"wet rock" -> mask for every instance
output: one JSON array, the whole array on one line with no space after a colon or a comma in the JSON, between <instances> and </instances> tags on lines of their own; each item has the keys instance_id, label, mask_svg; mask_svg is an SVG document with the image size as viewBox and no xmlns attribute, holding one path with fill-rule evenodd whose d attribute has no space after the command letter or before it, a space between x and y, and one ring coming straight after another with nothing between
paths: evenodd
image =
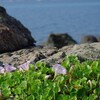
<instances>
[{"instance_id":1,"label":"wet rock","mask_svg":"<svg viewBox=\"0 0 100 100\"><path fill-rule=\"evenodd\" d=\"M89 43L98 42L97 38L95 36L91 35L87 35L83 37L82 38L80 43Z\"/></svg>"},{"instance_id":2,"label":"wet rock","mask_svg":"<svg viewBox=\"0 0 100 100\"><path fill-rule=\"evenodd\" d=\"M19 21L7 14L5 8L4 8L0 6L0 53L9 52L17 50L31 46L35 46L35 41L33 37L32 39L31 33L26 27L22 25L20 21Z\"/></svg>"},{"instance_id":3,"label":"wet rock","mask_svg":"<svg viewBox=\"0 0 100 100\"><path fill-rule=\"evenodd\" d=\"M50 46L57 47L58 48L62 48L64 46L71 45L72 44L76 44L77 43L74 39L73 40L71 36L66 33L61 33L63 34L59 33L61 34L50 34L47 41L47 45Z\"/></svg>"}]
</instances>

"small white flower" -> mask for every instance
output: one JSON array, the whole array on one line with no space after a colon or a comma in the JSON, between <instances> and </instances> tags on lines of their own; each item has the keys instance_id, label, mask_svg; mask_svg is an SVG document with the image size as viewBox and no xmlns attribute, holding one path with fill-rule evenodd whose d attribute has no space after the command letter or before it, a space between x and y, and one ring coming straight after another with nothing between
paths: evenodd
<instances>
[{"instance_id":1,"label":"small white flower","mask_svg":"<svg viewBox=\"0 0 100 100\"><path fill-rule=\"evenodd\" d=\"M45 79L47 79L51 78L51 75L47 75L46 74Z\"/></svg>"}]
</instances>

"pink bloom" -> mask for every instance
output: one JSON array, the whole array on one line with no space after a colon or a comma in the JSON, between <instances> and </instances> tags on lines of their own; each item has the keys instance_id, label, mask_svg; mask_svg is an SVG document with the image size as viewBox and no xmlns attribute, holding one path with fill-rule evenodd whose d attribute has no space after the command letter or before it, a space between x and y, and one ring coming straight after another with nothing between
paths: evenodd
<instances>
[{"instance_id":1,"label":"pink bloom","mask_svg":"<svg viewBox=\"0 0 100 100\"><path fill-rule=\"evenodd\" d=\"M5 70L4 68L0 66L0 74L2 74L6 71Z\"/></svg>"},{"instance_id":2,"label":"pink bloom","mask_svg":"<svg viewBox=\"0 0 100 100\"><path fill-rule=\"evenodd\" d=\"M59 74L64 74L62 75L66 74L67 70L66 72L66 67L65 69L62 65L58 64L54 64L56 65L53 65L53 69L54 69L56 75Z\"/></svg>"},{"instance_id":3,"label":"pink bloom","mask_svg":"<svg viewBox=\"0 0 100 100\"><path fill-rule=\"evenodd\" d=\"M5 67L6 72L11 72L16 70L16 68L11 65L7 64L4 64L4 69Z\"/></svg>"},{"instance_id":4,"label":"pink bloom","mask_svg":"<svg viewBox=\"0 0 100 100\"><path fill-rule=\"evenodd\" d=\"M26 70L29 70L29 67L30 61L27 61L27 62L16 67L21 71Z\"/></svg>"}]
</instances>

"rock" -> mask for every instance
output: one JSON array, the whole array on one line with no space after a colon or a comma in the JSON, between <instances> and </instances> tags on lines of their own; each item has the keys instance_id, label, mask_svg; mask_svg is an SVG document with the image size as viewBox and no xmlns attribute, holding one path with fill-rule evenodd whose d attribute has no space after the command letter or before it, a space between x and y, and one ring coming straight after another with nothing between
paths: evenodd
<instances>
[{"instance_id":1,"label":"rock","mask_svg":"<svg viewBox=\"0 0 100 100\"><path fill-rule=\"evenodd\" d=\"M45 59L50 56L55 54L55 52L56 54L58 50L57 49L52 47L52 48L43 47L45 48L30 47L32 48L22 49L17 51L6 53L0 54L0 59L1 65L5 64L6 63L16 66L20 65L26 62L27 61L31 61L29 62L34 63L40 60Z\"/></svg>"},{"instance_id":2,"label":"rock","mask_svg":"<svg viewBox=\"0 0 100 100\"><path fill-rule=\"evenodd\" d=\"M41 48L33 47L25 49L23 49L16 51L13 52L0 54L0 61L1 65L3 65L7 63L8 64L12 64L10 65L16 66L20 65L28 61L30 61L32 63L36 63L38 61L43 61L47 63L47 65L49 65L48 67L53 65L56 64L60 64L62 61L66 56L75 55L78 57L81 62L85 61L86 60L97 60L99 59L100 61L100 42L96 42L98 43L93 43L77 44L73 45L65 46L59 49L52 47L45 47Z\"/></svg>"},{"instance_id":3,"label":"rock","mask_svg":"<svg viewBox=\"0 0 100 100\"><path fill-rule=\"evenodd\" d=\"M43 61L47 63L47 64L51 66L51 65L59 63L61 63L65 57L65 56L76 55L82 63L83 61L88 60L96 60L100 59L100 43L98 42L99 43L95 43L87 44L88 43L78 45L74 45L66 46L58 50L58 52L53 55L50 56L45 59L40 60Z\"/></svg>"},{"instance_id":4,"label":"rock","mask_svg":"<svg viewBox=\"0 0 100 100\"><path fill-rule=\"evenodd\" d=\"M0 12L1 14L5 14L6 12L5 8L0 6Z\"/></svg>"},{"instance_id":5,"label":"rock","mask_svg":"<svg viewBox=\"0 0 100 100\"><path fill-rule=\"evenodd\" d=\"M100 42L100 37L97 37L98 42Z\"/></svg>"},{"instance_id":6,"label":"rock","mask_svg":"<svg viewBox=\"0 0 100 100\"><path fill-rule=\"evenodd\" d=\"M0 6L0 53L9 52L17 50L31 46L35 46L35 40L32 38L31 33L27 28L22 25L19 21L12 17L7 14L5 8L4 8Z\"/></svg>"},{"instance_id":7,"label":"rock","mask_svg":"<svg viewBox=\"0 0 100 100\"><path fill-rule=\"evenodd\" d=\"M74 44L78 43L74 40L73 40L71 36L66 33L61 33L63 34L50 34L47 41L47 45L50 46L57 47L58 48L62 48L63 46L72 45L70 44Z\"/></svg>"},{"instance_id":8,"label":"rock","mask_svg":"<svg viewBox=\"0 0 100 100\"><path fill-rule=\"evenodd\" d=\"M87 35L82 38L80 43L89 43L98 42L97 38L95 36L91 35Z\"/></svg>"}]
</instances>

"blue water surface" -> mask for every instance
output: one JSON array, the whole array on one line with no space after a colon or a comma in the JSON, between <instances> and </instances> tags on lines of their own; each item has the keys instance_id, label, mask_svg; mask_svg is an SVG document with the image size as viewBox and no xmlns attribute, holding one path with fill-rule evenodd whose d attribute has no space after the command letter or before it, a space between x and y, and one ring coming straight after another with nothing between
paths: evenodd
<instances>
[{"instance_id":1,"label":"blue water surface","mask_svg":"<svg viewBox=\"0 0 100 100\"><path fill-rule=\"evenodd\" d=\"M81 37L82 37L85 35L89 34L97 36L100 36L100 0L0 0L0 5L5 7L10 15L16 18L22 22L31 32L33 37L36 39L37 43L41 43L41 42L45 41L50 33L61 33L66 32L70 34L77 42L80 42Z\"/></svg>"}]
</instances>

